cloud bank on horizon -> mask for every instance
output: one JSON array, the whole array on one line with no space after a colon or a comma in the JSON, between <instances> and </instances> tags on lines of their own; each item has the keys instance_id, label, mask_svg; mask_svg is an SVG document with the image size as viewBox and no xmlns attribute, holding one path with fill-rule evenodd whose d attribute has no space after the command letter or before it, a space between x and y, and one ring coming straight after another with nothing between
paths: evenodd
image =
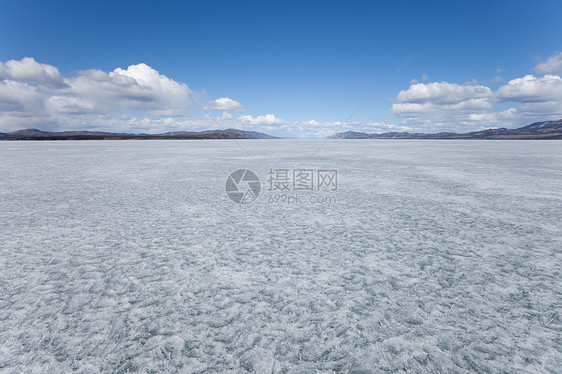
<instances>
[{"instance_id":1,"label":"cloud bank on horizon","mask_svg":"<svg viewBox=\"0 0 562 374\"><path fill-rule=\"evenodd\" d=\"M71 77L62 76L57 67L37 61L31 57L0 63L0 131L4 132L33 127L45 130L70 130L85 129L118 132L139 132L154 133L170 131L195 131L216 128L216 124L208 114L198 109L198 102L225 127L264 132L279 136L302 137L327 137L338 129L371 132L399 131L422 132L451 131L463 132L492 127L515 127L535 121L562 119L562 55L560 51L532 68L534 73L506 81L500 75L493 78L490 83L506 82L494 91L483 82L431 82L424 73L419 81L413 78L408 89L401 90L393 100L388 112L401 120L395 122L353 122L345 124L337 121L321 123L313 119L304 119L300 122L286 121L272 114L251 114L243 104L229 97L210 99L204 93L191 90L187 84L172 80L144 62L107 72L95 69L84 70ZM497 73L505 73L498 66Z\"/></svg>"}]
</instances>

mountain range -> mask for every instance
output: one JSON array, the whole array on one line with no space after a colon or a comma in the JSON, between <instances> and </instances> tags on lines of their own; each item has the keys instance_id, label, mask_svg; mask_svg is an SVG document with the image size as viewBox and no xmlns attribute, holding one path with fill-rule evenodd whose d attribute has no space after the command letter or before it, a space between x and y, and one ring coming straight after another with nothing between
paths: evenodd
<instances>
[{"instance_id":1,"label":"mountain range","mask_svg":"<svg viewBox=\"0 0 562 374\"><path fill-rule=\"evenodd\" d=\"M142 139L278 139L278 138L264 133L234 129L218 130L210 130L199 132L180 131L157 134L143 134L117 133L93 131L75 131L49 132L36 129L25 129L7 133L0 133L0 140L97 140ZM497 128L465 133L444 132L436 133L415 133L403 132L369 133L349 131L334 134L329 138L336 139L499 139L562 139L562 124L562 120L537 122L517 129Z\"/></svg>"},{"instance_id":2,"label":"mountain range","mask_svg":"<svg viewBox=\"0 0 562 374\"><path fill-rule=\"evenodd\" d=\"M523 139L562 139L562 120L538 122L519 128L515 129L500 128L498 129L490 129L466 133L440 132L442 133L417 133L401 132L371 133L357 132L351 131L334 134L329 138L340 139Z\"/></svg>"},{"instance_id":3,"label":"mountain range","mask_svg":"<svg viewBox=\"0 0 562 374\"><path fill-rule=\"evenodd\" d=\"M199 132L192 132L182 131L157 134L141 134L119 133L92 131L75 131L49 132L36 129L25 129L7 133L0 133L0 140L114 140L137 139L276 139L276 137L253 131L245 131L236 129L216 130L210 130Z\"/></svg>"}]
</instances>

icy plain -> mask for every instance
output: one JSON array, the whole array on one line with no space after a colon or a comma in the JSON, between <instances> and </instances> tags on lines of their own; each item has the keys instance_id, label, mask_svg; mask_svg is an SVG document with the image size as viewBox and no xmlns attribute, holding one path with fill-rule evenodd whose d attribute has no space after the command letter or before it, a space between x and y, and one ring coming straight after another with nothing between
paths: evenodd
<instances>
[{"instance_id":1,"label":"icy plain","mask_svg":"<svg viewBox=\"0 0 562 374\"><path fill-rule=\"evenodd\" d=\"M562 369L562 141L500 141L330 140L313 159L308 158L322 141L304 140L239 141L248 155L232 140L188 141L0 142L0 372L144 372L375 373L398 372L421 373L560 373ZM266 179L269 168L338 169L337 202L330 204L269 203ZM251 168L262 180L262 193L256 201L239 207L224 192L228 173L240 168Z\"/></svg>"}]
</instances>

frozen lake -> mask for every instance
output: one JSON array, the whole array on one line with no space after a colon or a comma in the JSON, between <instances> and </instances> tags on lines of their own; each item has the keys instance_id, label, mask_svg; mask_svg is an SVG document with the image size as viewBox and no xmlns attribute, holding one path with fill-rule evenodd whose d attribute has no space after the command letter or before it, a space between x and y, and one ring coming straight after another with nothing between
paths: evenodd
<instances>
[{"instance_id":1,"label":"frozen lake","mask_svg":"<svg viewBox=\"0 0 562 374\"><path fill-rule=\"evenodd\" d=\"M331 140L311 159L307 159L323 140L203 141L154 141L0 142L0 371L7 372L193 372L317 373L424 372L560 372L562 360L562 141L421 141ZM267 181L268 169L337 169L338 187L330 204L290 204L268 201ZM247 205L236 205L225 193L225 180L232 171L242 168L252 169L262 182L260 197Z\"/></svg>"}]
</instances>

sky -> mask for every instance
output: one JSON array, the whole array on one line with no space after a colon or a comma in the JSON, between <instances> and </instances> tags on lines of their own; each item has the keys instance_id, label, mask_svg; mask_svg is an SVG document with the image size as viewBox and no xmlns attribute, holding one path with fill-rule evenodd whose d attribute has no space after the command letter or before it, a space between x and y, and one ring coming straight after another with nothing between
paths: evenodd
<instances>
[{"instance_id":1,"label":"sky","mask_svg":"<svg viewBox=\"0 0 562 374\"><path fill-rule=\"evenodd\" d=\"M12 1L0 0L0 133L31 127L49 131L82 130L140 133L236 128L286 137L323 138L337 131L358 131L377 133L392 131L427 132L451 131L463 132L496 127L516 128L538 121L562 119L562 1L197 1Z\"/></svg>"}]
</instances>

